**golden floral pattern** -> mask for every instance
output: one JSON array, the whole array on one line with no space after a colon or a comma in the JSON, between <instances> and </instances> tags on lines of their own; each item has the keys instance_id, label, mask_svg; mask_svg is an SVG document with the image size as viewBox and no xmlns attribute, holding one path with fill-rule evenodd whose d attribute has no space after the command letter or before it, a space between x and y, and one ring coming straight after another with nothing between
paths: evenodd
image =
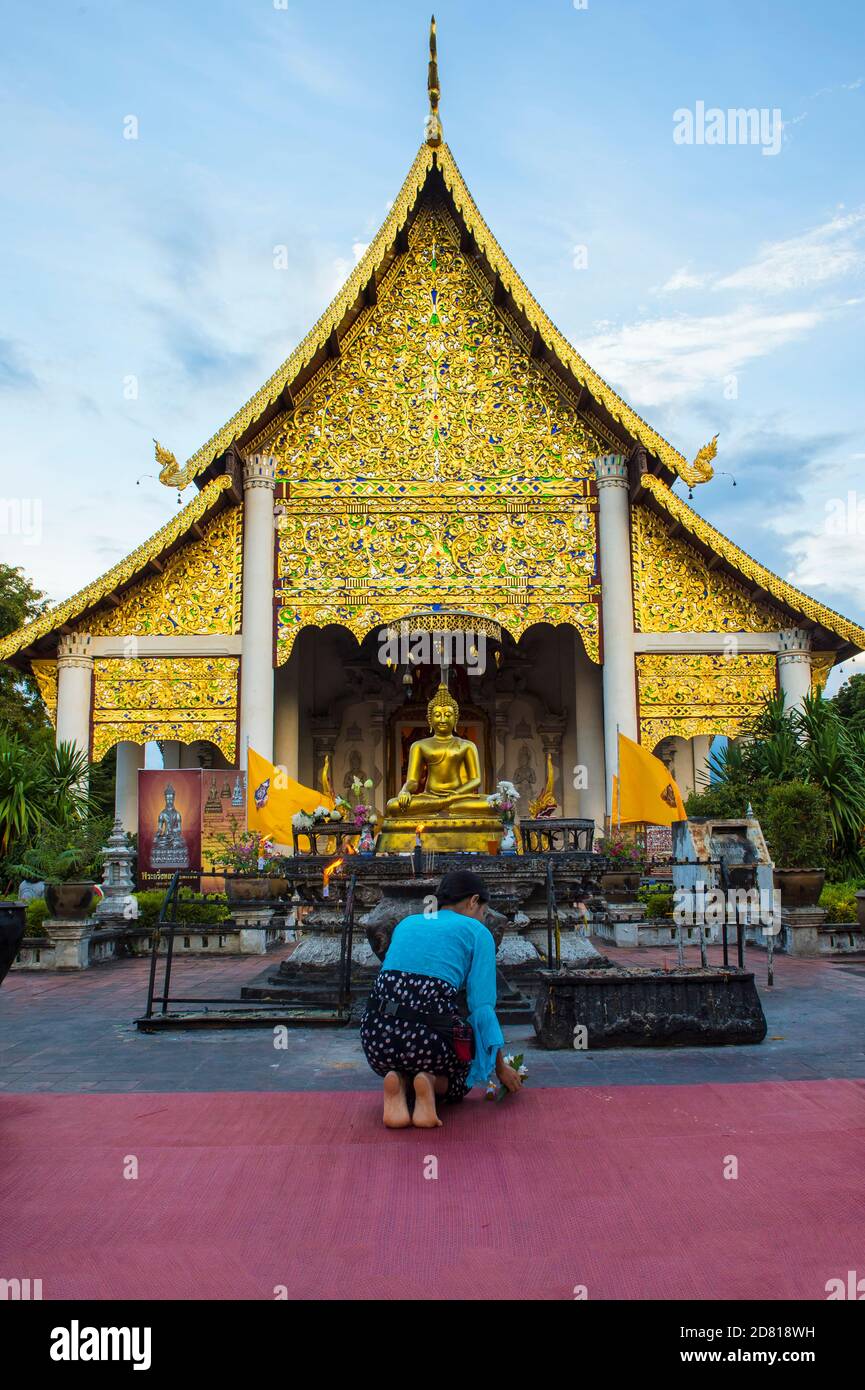
<instances>
[{"instance_id":1,"label":"golden floral pattern","mask_svg":"<svg viewBox=\"0 0 865 1390\"><path fill-rule=\"evenodd\" d=\"M517 638L534 622L571 623L581 632L588 654L598 660L595 500L592 495L593 459L604 447L494 309L490 285L480 281L460 248L458 231L443 208L422 210L410 231L409 249L378 288L378 299L342 352L315 377L290 418L277 425L260 449L273 455L289 490L278 521L277 661L286 661L300 627L339 621L361 639L370 629L427 605L455 606L499 621Z\"/></svg>"},{"instance_id":2,"label":"golden floral pattern","mask_svg":"<svg viewBox=\"0 0 865 1390\"><path fill-rule=\"evenodd\" d=\"M781 610L753 600L747 590L721 571L711 570L702 555L679 536L671 536L662 518L645 506L633 506L631 530L635 623L638 632L682 631L703 632L759 632L776 631L789 624L789 618Z\"/></svg>"},{"instance_id":3,"label":"golden floral pattern","mask_svg":"<svg viewBox=\"0 0 865 1390\"><path fill-rule=\"evenodd\" d=\"M762 587L771 598L788 605L794 614L802 614L861 650L865 648L865 629L786 582L757 561L702 518L670 489L662 480L652 474L644 474L642 483L668 515L721 559L725 560L748 580ZM787 613L778 628L791 627L790 617Z\"/></svg>"},{"instance_id":4,"label":"golden floral pattern","mask_svg":"<svg viewBox=\"0 0 865 1390\"><path fill-rule=\"evenodd\" d=\"M31 668L52 724L56 729L57 694L58 686L58 669L56 660L44 660L40 659L31 661Z\"/></svg>"},{"instance_id":5,"label":"golden floral pattern","mask_svg":"<svg viewBox=\"0 0 865 1390\"><path fill-rule=\"evenodd\" d=\"M379 289L378 300L351 343L318 376L266 449L277 458L279 474L295 483L319 479L375 478L397 481L424 480L433 491L438 483L538 478L552 481L592 476L592 459L605 449L506 326L493 304L490 287L470 271L467 257L461 252L457 229L442 208L422 211L411 230L409 249Z\"/></svg>"},{"instance_id":6,"label":"golden floral pattern","mask_svg":"<svg viewBox=\"0 0 865 1390\"><path fill-rule=\"evenodd\" d=\"M94 660L93 729L93 759L98 762L117 741L128 740L141 744L155 740L175 740L187 744L206 739L218 746L230 764L236 756L239 660L235 657L215 658L98 658Z\"/></svg>"},{"instance_id":7,"label":"golden floral pattern","mask_svg":"<svg viewBox=\"0 0 865 1390\"><path fill-rule=\"evenodd\" d=\"M78 630L97 636L122 635L232 635L240 632L242 557L242 508L236 505L220 512L204 527L202 539L191 540L167 558L162 572L145 577L122 596L119 605L101 609L80 624Z\"/></svg>"},{"instance_id":8,"label":"golden floral pattern","mask_svg":"<svg viewBox=\"0 0 865 1390\"><path fill-rule=\"evenodd\" d=\"M476 513L459 514L445 509L417 514L376 508L375 514L332 509L318 513L286 511L279 523L277 596L279 604L277 638L278 663L286 661L298 631L305 625L343 624L360 640L369 630L421 608L437 604L463 609L496 620L517 639L533 622L569 623L578 629L591 659L598 661L598 608L596 599L594 514L589 507L508 513L502 504L485 503Z\"/></svg>"},{"instance_id":9,"label":"golden floral pattern","mask_svg":"<svg viewBox=\"0 0 865 1390\"><path fill-rule=\"evenodd\" d=\"M753 653L733 655L684 653L639 654L636 659L639 709L640 743L652 750L664 738L677 736L688 739L698 734L737 736L759 711L767 697L775 694L777 686L777 662L773 653Z\"/></svg>"}]
</instances>

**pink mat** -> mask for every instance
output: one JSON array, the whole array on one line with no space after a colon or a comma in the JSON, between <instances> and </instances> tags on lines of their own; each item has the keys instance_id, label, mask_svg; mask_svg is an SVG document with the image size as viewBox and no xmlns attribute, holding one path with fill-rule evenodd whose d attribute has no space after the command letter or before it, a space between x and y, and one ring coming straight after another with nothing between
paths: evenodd
<instances>
[{"instance_id":1,"label":"pink mat","mask_svg":"<svg viewBox=\"0 0 865 1390\"><path fill-rule=\"evenodd\" d=\"M823 1299L826 1281L862 1267L865 1233L861 1183L865 1114L865 1083L841 1080L720 1085L531 1089L497 1106L476 1098L446 1112L443 1130L385 1132L375 1096L369 1092L103 1095L7 1094L0 1099L3 1209L0 1215L0 1275L42 1278L44 1298L267 1299L282 1285L290 1298L572 1299L576 1285L585 1285L590 1299ZM725 1156L738 1157L739 1179L723 1178ZM138 1158L139 1179L123 1179L124 1160ZM438 1158L437 1180L423 1177L427 1154Z\"/></svg>"}]
</instances>

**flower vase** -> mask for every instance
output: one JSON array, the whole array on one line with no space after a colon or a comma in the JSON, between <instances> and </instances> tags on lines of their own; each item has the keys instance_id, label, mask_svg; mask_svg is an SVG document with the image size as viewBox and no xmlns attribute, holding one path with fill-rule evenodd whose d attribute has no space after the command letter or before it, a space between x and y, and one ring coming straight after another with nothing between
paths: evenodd
<instances>
[{"instance_id":1,"label":"flower vase","mask_svg":"<svg viewBox=\"0 0 865 1390\"><path fill-rule=\"evenodd\" d=\"M357 851L359 855L370 857L375 854L375 839L372 825L368 822L363 824L358 842Z\"/></svg>"},{"instance_id":2,"label":"flower vase","mask_svg":"<svg viewBox=\"0 0 865 1390\"><path fill-rule=\"evenodd\" d=\"M503 823L503 833L499 849L499 853L503 855L517 855L517 847L513 820L505 820Z\"/></svg>"}]
</instances>

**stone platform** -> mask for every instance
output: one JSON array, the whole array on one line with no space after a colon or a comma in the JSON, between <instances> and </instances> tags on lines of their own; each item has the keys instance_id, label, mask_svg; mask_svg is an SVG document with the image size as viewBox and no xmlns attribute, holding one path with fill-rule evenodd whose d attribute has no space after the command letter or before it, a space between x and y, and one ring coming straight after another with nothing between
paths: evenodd
<instances>
[{"instance_id":1,"label":"stone platform","mask_svg":"<svg viewBox=\"0 0 865 1390\"><path fill-rule=\"evenodd\" d=\"M251 981L242 991L243 999L294 1005L330 1003L338 993L340 944L348 876L356 873L352 976L353 1013L358 1016L387 948L391 932L401 918L434 905L434 889L442 874L456 868L469 868L483 879L490 891L488 923L497 945L498 1010L505 1023L530 1020L538 969L547 963L547 872L552 862L557 902L562 959L586 969L609 964L577 929L583 918L574 903L598 891L598 877L607 862L601 856L584 850L550 854L501 856L459 853L423 854L421 874L415 874L411 855L350 856L340 873L331 877L325 898L322 877L332 858L299 855L288 870L292 886L311 910L303 919L300 942L290 958Z\"/></svg>"}]
</instances>

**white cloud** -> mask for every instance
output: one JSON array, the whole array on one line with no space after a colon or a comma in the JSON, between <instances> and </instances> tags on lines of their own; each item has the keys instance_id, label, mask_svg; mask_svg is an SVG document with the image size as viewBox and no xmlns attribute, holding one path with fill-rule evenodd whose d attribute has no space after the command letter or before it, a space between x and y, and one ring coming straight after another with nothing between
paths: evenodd
<instances>
[{"instance_id":1,"label":"white cloud","mask_svg":"<svg viewBox=\"0 0 865 1390\"><path fill-rule=\"evenodd\" d=\"M662 294L707 287L717 290L741 290L750 294L781 294L810 288L860 272L865 266L865 208L849 213L840 211L828 221L799 235L767 243L761 248L755 259L727 274L694 271L688 263L675 270L665 283L652 293Z\"/></svg>"},{"instance_id":2,"label":"white cloud","mask_svg":"<svg viewBox=\"0 0 865 1390\"><path fill-rule=\"evenodd\" d=\"M799 474L797 495L787 506L768 508L765 515L765 527L782 538L786 552L791 559L790 581L807 592L823 589L850 598L850 611L860 611L865 587L865 492L862 488L861 455L852 452L817 460Z\"/></svg>"},{"instance_id":3,"label":"white cloud","mask_svg":"<svg viewBox=\"0 0 865 1390\"><path fill-rule=\"evenodd\" d=\"M850 214L839 214L827 222L799 236L767 244L756 260L729 275L714 280L715 290L734 289L771 294L783 293L825 283L859 271L865 266L865 247L862 242L865 231L865 211L860 210Z\"/></svg>"},{"instance_id":4,"label":"white cloud","mask_svg":"<svg viewBox=\"0 0 865 1390\"><path fill-rule=\"evenodd\" d=\"M697 274L691 271L687 264L675 271L660 289L655 293L670 293L685 289L698 288L705 284L708 276Z\"/></svg>"},{"instance_id":5,"label":"white cloud","mask_svg":"<svg viewBox=\"0 0 865 1390\"><path fill-rule=\"evenodd\" d=\"M824 316L817 310L772 313L746 306L729 314L706 316L681 315L639 322L601 333L577 345L579 350L601 375L620 388L626 399L645 406L662 405L693 394L709 384L717 384L755 358L762 357L811 331Z\"/></svg>"}]
</instances>

